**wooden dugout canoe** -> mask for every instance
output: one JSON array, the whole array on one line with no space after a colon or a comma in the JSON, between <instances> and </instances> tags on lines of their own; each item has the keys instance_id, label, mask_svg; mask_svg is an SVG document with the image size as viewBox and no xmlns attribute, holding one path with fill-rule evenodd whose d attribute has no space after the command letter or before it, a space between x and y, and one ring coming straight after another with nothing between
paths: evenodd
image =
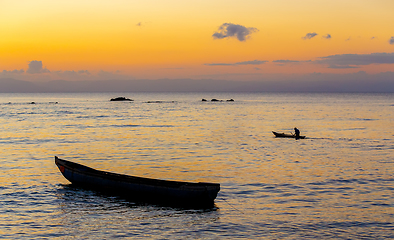
<instances>
[{"instance_id":1,"label":"wooden dugout canoe","mask_svg":"<svg viewBox=\"0 0 394 240\"><path fill-rule=\"evenodd\" d=\"M77 163L61 159L55 156L55 162L63 176L73 184L78 186L120 195L139 202L143 202L163 204L171 206L190 207L212 207L215 199L220 189L220 184L214 183L198 183L163 180L139 177L120 174L97 170Z\"/></svg>"},{"instance_id":2,"label":"wooden dugout canoe","mask_svg":"<svg viewBox=\"0 0 394 240\"><path fill-rule=\"evenodd\" d=\"M296 137L295 135L291 134L280 133L272 131L275 136L275 137L290 138L298 138ZM305 139L305 136L301 136L297 137L300 139Z\"/></svg>"}]
</instances>

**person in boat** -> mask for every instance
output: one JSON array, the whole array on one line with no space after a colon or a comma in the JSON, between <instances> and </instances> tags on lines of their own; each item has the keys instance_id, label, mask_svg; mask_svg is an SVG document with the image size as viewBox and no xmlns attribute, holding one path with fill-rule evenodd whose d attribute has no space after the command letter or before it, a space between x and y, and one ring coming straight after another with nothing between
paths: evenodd
<instances>
[{"instance_id":1,"label":"person in boat","mask_svg":"<svg viewBox=\"0 0 394 240\"><path fill-rule=\"evenodd\" d=\"M295 127L294 129L296 138L299 138L300 137L300 133L299 129Z\"/></svg>"}]
</instances>

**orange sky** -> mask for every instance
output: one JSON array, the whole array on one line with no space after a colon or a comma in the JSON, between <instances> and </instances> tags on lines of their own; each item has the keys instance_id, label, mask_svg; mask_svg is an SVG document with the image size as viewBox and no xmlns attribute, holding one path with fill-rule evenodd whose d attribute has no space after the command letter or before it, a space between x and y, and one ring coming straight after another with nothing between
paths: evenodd
<instances>
[{"instance_id":1,"label":"orange sky","mask_svg":"<svg viewBox=\"0 0 394 240\"><path fill-rule=\"evenodd\" d=\"M47 0L25 1L1 0L0 5L0 77L11 77L19 79L61 79L74 80L66 74L74 71L80 79L96 79L99 73L105 72L124 79L141 78L153 79L164 78L208 78L230 79L237 78L257 80L264 74L306 74L315 72L330 73L348 73L362 71L370 73L394 71L394 0L332 0L328 1L302 0L296 1L286 0L268 1L260 0L232 1L202 0L194 2L175 0L162 1L154 0L136 2L123 0L99 1L87 0L51 1ZM42 63L42 69L28 70L31 61ZM323 57L335 56L328 62L319 62ZM351 58L343 59L344 54L352 54ZM293 60L278 64L277 60Z\"/></svg>"}]
</instances>

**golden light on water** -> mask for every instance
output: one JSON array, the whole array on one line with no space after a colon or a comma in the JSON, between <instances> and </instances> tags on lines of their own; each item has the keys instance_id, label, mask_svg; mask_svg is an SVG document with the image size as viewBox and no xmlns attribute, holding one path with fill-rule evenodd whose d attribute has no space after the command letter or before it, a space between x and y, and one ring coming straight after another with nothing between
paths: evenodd
<instances>
[{"instance_id":1,"label":"golden light on water","mask_svg":"<svg viewBox=\"0 0 394 240\"><path fill-rule=\"evenodd\" d=\"M2 97L1 129L2 133L2 180L3 206L12 209L0 213L0 217L7 220L11 227L1 231L2 235L25 231L20 226L30 229L31 221L42 226L41 230L29 231L30 236L53 236L54 230L45 230L49 221L58 232L68 231L73 236L82 236L83 232L96 230L97 236L106 234L97 229L107 225L117 229L144 223L166 222L171 229L179 217L198 229L190 218L197 218L209 227L219 228L218 237L228 226L242 226L232 231L236 235L253 236L261 231L270 231L270 235L286 236L289 226L300 236L304 233L313 234L344 234L348 236L385 236L388 231L387 223L391 221L391 151L390 124L392 113L391 95L321 94L198 94L151 94L133 94L134 102L118 103L108 101L110 94L61 94L26 95L22 98ZM115 197L73 187L61 174L54 163L54 155L101 170L138 176L163 179L202 182L218 182L222 186L216 201L217 211L205 213L175 213L168 209L135 206ZM271 131L291 132L297 126L307 138L300 140L275 138ZM201 102L202 97L209 99L214 96L220 99L234 98L235 102ZM78 229L73 229L73 221L82 223ZM342 228L355 222L361 223L356 227ZM375 231L369 222L374 222L381 231ZM330 225L330 230L316 227ZM119 219L128 223L118 225ZM279 228L271 229L272 223ZM310 227L321 230L310 231ZM169 210L171 214L160 212Z\"/></svg>"}]
</instances>

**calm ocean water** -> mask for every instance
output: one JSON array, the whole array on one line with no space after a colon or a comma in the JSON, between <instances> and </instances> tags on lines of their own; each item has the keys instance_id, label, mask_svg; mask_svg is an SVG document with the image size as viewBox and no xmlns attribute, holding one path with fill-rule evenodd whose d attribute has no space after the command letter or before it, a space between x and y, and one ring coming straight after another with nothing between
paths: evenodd
<instances>
[{"instance_id":1,"label":"calm ocean water","mask_svg":"<svg viewBox=\"0 0 394 240\"><path fill-rule=\"evenodd\" d=\"M187 239L265 239L373 239L394 238L394 94L280 94L198 93L127 93L129 94L0 94L0 144L1 148L0 163L0 238L5 239L110 239L114 238ZM176 180L217 182L222 185L213 209L181 209L144 204L136 204L118 197L73 187L60 173L54 163L54 155L99 169L139 176ZM297 126L308 139L300 140L274 138L271 131L290 132ZM133 98L134 102L110 102L109 99L118 96ZM234 102L202 102L201 98L234 99Z\"/></svg>"}]
</instances>

